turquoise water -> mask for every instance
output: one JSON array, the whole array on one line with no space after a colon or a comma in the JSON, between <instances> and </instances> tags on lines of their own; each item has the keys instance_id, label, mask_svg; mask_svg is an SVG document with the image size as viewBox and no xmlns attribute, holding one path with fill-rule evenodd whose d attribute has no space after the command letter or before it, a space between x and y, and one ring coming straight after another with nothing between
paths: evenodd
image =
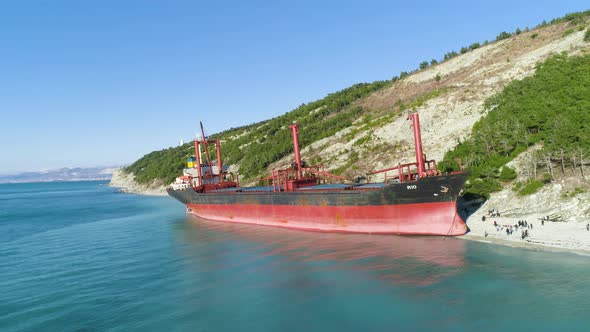
<instances>
[{"instance_id":1,"label":"turquoise water","mask_svg":"<svg viewBox=\"0 0 590 332\"><path fill-rule=\"evenodd\" d=\"M539 252L464 241L459 239L309 233L269 228L218 223L186 217L183 206L169 198L121 194L99 182L11 184L0 185L0 331L390 331L588 331L590 327L590 258L571 254Z\"/></svg>"}]
</instances>

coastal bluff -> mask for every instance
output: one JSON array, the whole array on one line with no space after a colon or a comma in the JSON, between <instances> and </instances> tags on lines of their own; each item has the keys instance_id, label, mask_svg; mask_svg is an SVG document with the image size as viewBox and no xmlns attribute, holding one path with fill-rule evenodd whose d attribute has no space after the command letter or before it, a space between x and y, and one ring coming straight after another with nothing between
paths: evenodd
<instances>
[{"instance_id":1,"label":"coastal bluff","mask_svg":"<svg viewBox=\"0 0 590 332\"><path fill-rule=\"evenodd\" d=\"M120 192L127 193L156 196L166 196L167 194L164 185L161 180L155 180L148 184L141 184L135 181L135 176L133 173L129 173L125 172L121 167L113 172L111 180L108 186L120 188Z\"/></svg>"}]
</instances>

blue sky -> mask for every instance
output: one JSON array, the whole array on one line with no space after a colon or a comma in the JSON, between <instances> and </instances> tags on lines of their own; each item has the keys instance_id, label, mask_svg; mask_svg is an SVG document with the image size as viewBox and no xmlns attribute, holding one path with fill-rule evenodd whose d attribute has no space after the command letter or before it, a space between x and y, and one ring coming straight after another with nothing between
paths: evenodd
<instances>
[{"instance_id":1,"label":"blue sky","mask_svg":"<svg viewBox=\"0 0 590 332\"><path fill-rule=\"evenodd\" d=\"M447 52L483 40L493 40L498 33L534 25L570 12L590 9L584 1L442 1L105 1L45 1L0 2L0 173L63 167L127 164L154 150L176 145L180 138L188 139L193 136L201 120L209 133L270 118L358 82L388 79L404 70L413 70L422 60L439 59Z\"/></svg>"}]
</instances>

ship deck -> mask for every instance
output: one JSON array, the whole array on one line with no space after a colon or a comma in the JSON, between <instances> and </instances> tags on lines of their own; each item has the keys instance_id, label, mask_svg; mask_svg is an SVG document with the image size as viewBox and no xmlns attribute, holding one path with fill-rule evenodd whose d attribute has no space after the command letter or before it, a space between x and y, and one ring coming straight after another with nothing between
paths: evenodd
<instances>
[{"instance_id":1,"label":"ship deck","mask_svg":"<svg viewBox=\"0 0 590 332\"><path fill-rule=\"evenodd\" d=\"M299 188L295 189L295 192L331 191L356 190L376 190L384 188L387 185L383 183L372 183L358 184L350 183L348 184L321 184ZM283 191L283 187L263 186L255 186L253 187L237 187L217 189L207 191L207 193L226 193L249 192L278 192Z\"/></svg>"}]
</instances>

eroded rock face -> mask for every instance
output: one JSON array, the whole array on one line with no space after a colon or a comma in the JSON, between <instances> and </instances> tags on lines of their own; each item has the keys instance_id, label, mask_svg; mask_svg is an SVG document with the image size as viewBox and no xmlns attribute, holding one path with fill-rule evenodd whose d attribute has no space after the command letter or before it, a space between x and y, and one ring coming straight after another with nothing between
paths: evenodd
<instances>
[{"instance_id":1,"label":"eroded rock face","mask_svg":"<svg viewBox=\"0 0 590 332\"><path fill-rule=\"evenodd\" d=\"M113 174L109 186L116 187L120 188L121 192L138 194L147 195L159 196L163 196L167 195L164 184L160 181L155 181L150 184L146 185L140 184L135 181L135 177L133 173L126 173L122 168L118 168Z\"/></svg>"}]
</instances>

